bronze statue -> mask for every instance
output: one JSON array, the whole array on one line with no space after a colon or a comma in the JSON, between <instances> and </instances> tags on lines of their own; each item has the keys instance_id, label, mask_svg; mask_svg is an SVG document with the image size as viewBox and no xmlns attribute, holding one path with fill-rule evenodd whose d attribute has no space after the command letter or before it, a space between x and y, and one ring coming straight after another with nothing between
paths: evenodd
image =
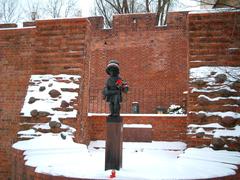
<instances>
[{"instance_id":1,"label":"bronze statue","mask_svg":"<svg viewBox=\"0 0 240 180\"><path fill-rule=\"evenodd\" d=\"M103 96L105 100L109 103L110 115L111 116L120 116L120 104L122 101L122 92L127 93L128 89L128 86L125 80L124 82L119 75L119 65L118 61L114 60L110 60L108 64L106 69L106 73L110 76L107 80L103 91Z\"/></svg>"}]
</instances>

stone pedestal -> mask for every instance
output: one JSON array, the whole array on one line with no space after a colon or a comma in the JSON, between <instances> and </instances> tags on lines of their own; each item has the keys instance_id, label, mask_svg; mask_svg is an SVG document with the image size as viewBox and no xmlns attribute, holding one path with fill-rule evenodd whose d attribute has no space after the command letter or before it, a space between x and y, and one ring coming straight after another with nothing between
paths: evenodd
<instances>
[{"instance_id":1,"label":"stone pedestal","mask_svg":"<svg viewBox=\"0 0 240 180\"><path fill-rule=\"evenodd\" d=\"M118 116L115 117L109 116L107 118L107 135L106 140L105 159L105 170L113 169L118 170L122 167L122 157L123 131L122 118Z\"/></svg>"}]
</instances>

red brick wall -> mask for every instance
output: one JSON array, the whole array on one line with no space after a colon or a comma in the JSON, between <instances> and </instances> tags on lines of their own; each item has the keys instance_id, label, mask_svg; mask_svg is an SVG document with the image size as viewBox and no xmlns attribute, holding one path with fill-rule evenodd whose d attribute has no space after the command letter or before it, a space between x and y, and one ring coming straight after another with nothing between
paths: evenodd
<instances>
[{"instance_id":1,"label":"red brick wall","mask_svg":"<svg viewBox=\"0 0 240 180\"><path fill-rule=\"evenodd\" d=\"M170 104L182 104L183 97L182 93L187 90L187 31L186 26L187 14L185 11L180 13L169 13L167 25L166 27L158 27L154 26L156 14L138 14L115 16L113 17L113 29L102 29L103 21L102 17L93 17L89 19L93 25L91 53L91 77L90 86L91 88L102 89L107 77L105 70L107 63L110 59L117 59L120 63L120 72L122 77L128 81L130 87L130 91L134 89L137 93L130 93L128 98L132 102L137 100L140 104L140 109L141 113L155 113L156 106L163 106L168 108ZM101 104L102 102L97 102L97 100L101 101L101 92L90 102L96 105L92 111L100 111L100 105L96 107L97 103ZM135 96L144 96L144 99ZM127 110L129 113L130 109Z\"/></svg>"},{"instance_id":2,"label":"red brick wall","mask_svg":"<svg viewBox=\"0 0 240 180\"><path fill-rule=\"evenodd\" d=\"M224 12L222 13L215 13L193 14L188 15L189 43L189 52L188 56L189 62L189 68L192 68L204 66L240 66L240 21L240 12ZM238 112L240 111L239 107L224 107L223 104L228 104L227 100L224 100L221 102L203 105L199 104L198 97L200 94L205 95L212 98L220 96L239 96L239 90L235 93L224 95L218 93L196 92L191 92L192 88L199 86L193 82L189 82L188 110L196 112L203 111L217 112L219 111L223 112L228 111ZM215 117L208 117L202 118L191 113L188 117L188 123L200 124L215 123L219 123L219 118ZM211 142L211 138L195 138L195 135L191 136L188 136L189 145L193 146L206 144L208 146ZM205 87L204 85L201 87Z\"/></svg>"},{"instance_id":3,"label":"red brick wall","mask_svg":"<svg viewBox=\"0 0 240 180\"><path fill-rule=\"evenodd\" d=\"M123 123L126 124L151 124L153 129L152 140L157 141L185 141L187 116L140 116L142 115L136 116L130 116L124 115L123 118ZM106 116L102 115L103 116L97 115L99 116L92 116L88 117L88 121L90 122L90 132L91 140L102 140L106 139Z\"/></svg>"},{"instance_id":4,"label":"red brick wall","mask_svg":"<svg viewBox=\"0 0 240 180\"><path fill-rule=\"evenodd\" d=\"M232 47L239 47L240 32L239 27L239 13L193 14L188 15L184 12L179 13L170 13L167 27L154 27L155 14L139 14L115 16L112 29L102 29L102 18L96 17L85 19L45 20L36 22L36 27L22 29L0 30L0 139L0 179L7 179L10 175L10 165L17 161L11 161L11 145L16 141L16 133L19 128L19 113L23 103L30 74L44 74L48 73L57 74L61 73L72 74L79 74L83 76L81 89L79 93L79 111L77 124L77 142L86 142L90 139L105 139L105 125L101 117L91 117L87 122L87 116L89 96L88 86L102 89L106 77L105 68L109 59L118 59L121 67L121 76L129 82L130 88L141 90L147 89L142 95L146 99L140 101L140 107L146 107L144 112L154 112L156 106L161 105L166 107L173 103L182 104L183 97L182 92L188 88L188 67L197 67L205 65L230 65L239 66L239 50L227 51L225 50ZM153 140L185 140L186 117L169 118L163 117L145 117L140 119L136 117L124 117L126 123L152 123L154 131ZM195 106L197 101L197 94L189 93L189 111L200 106ZM197 122L196 118L188 117L188 123ZM130 97L131 101L135 101L135 97ZM154 93L158 91L159 97Z\"/></svg>"},{"instance_id":5,"label":"red brick wall","mask_svg":"<svg viewBox=\"0 0 240 180\"><path fill-rule=\"evenodd\" d=\"M25 30L19 29L17 30L0 30L0 84L0 138L0 179L6 179L10 176L11 158L11 144L15 141L17 132L19 127L19 115L26 93L26 89L32 69L32 55L35 53L32 51L35 41L34 37L36 32L35 29L27 29Z\"/></svg>"},{"instance_id":6,"label":"red brick wall","mask_svg":"<svg viewBox=\"0 0 240 180\"><path fill-rule=\"evenodd\" d=\"M1 93L0 103L0 179L8 179L10 175L11 164L15 164L11 160L11 146L16 140L16 135L19 128L20 117L19 114L25 97L29 79L31 74L78 74L82 75L81 90L79 93L79 98L78 103L82 105L79 109L78 120L75 124L77 131L77 141L80 142L87 141L88 137L87 131L87 120L86 122L87 111L88 95L89 71L89 45L91 36L90 35L90 22L86 19L70 19L60 20L44 20L36 22L36 27L21 29L0 29L0 95Z\"/></svg>"}]
</instances>

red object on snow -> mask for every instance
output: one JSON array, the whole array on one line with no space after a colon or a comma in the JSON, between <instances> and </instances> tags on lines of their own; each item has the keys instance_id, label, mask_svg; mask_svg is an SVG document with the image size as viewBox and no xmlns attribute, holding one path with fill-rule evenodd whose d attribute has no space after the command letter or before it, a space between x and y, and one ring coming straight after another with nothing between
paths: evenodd
<instances>
[{"instance_id":1,"label":"red object on snow","mask_svg":"<svg viewBox=\"0 0 240 180\"><path fill-rule=\"evenodd\" d=\"M110 178L115 178L116 177L116 173L115 170L112 170L111 173Z\"/></svg>"}]
</instances>

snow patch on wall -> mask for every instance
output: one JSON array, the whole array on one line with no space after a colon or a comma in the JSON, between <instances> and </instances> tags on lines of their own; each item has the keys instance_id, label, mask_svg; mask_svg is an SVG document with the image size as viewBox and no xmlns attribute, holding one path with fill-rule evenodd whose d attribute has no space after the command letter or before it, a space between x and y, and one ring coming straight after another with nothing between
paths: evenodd
<instances>
[{"instance_id":1,"label":"snow patch on wall","mask_svg":"<svg viewBox=\"0 0 240 180\"><path fill-rule=\"evenodd\" d=\"M240 126L238 125L232 128L226 128L222 126L218 123L211 123L203 125L193 124L189 124L188 127L188 133L189 135L193 135L204 131L205 135L211 136L216 138L225 137L232 137L236 138L240 137Z\"/></svg>"},{"instance_id":2,"label":"snow patch on wall","mask_svg":"<svg viewBox=\"0 0 240 180\"><path fill-rule=\"evenodd\" d=\"M79 86L80 76L76 75L71 75L61 74L59 75L32 75L30 79L29 85L25 99L24 104L21 111L22 116L27 117L31 117L31 111L35 109L38 111L42 111L50 113L49 117L54 116L56 118L74 118L77 114L77 110L73 106L73 100L76 100L79 94L73 90L78 90ZM70 104L68 108L73 110L67 112L65 111L53 110L56 108L60 108L61 104L63 100ZM49 95L50 90L57 90L62 94L54 98ZM29 103L29 98L33 97L37 100L33 103ZM39 90L42 86L44 90ZM75 92L69 92L69 90L73 91Z\"/></svg>"},{"instance_id":3,"label":"snow patch on wall","mask_svg":"<svg viewBox=\"0 0 240 180\"><path fill-rule=\"evenodd\" d=\"M76 129L68 125L61 123L61 120L65 119L73 119L77 117L77 111L76 107L80 85L80 75L68 75L64 74L56 75L47 74L43 75L32 75L30 79L28 88L27 92L23 106L21 110L21 115L23 119L24 123L20 123L21 127L27 126L31 129L24 129L18 132L19 138L26 139L33 138L44 135L49 132L55 132L55 134L61 134L63 139L67 137L67 136L72 137ZM29 119L33 119L33 123L28 123ZM44 122L42 122L41 118L45 118Z\"/></svg>"},{"instance_id":4,"label":"snow patch on wall","mask_svg":"<svg viewBox=\"0 0 240 180\"><path fill-rule=\"evenodd\" d=\"M234 81L236 81L236 77L239 77L240 73L240 67L221 66L220 66L203 66L195 68L190 68L190 77L192 80L197 79L202 79L207 82L208 82L209 85L211 85L215 83L215 81L214 77L215 77L219 74L225 74L227 77L227 81L223 84L228 84Z\"/></svg>"},{"instance_id":5,"label":"snow patch on wall","mask_svg":"<svg viewBox=\"0 0 240 180\"><path fill-rule=\"evenodd\" d=\"M232 112L231 111L225 112L210 112L200 111L196 114L202 113L200 114L204 114L208 117L213 116L218 116L222 118L227 117L231 117L235 119L239 119L240 121L240 113Z\"/></svg>"},{"instance_id":6,"label":"snow patch on wall","mask_svg":"<svg viewBox=\"0 0 240 180\"><path fill-rule=\"evenodd\" d=\"M235 96L225 97L221 97L211 98L205 95L199 95L198 98L202 98L201 97L208 99L208 101L214 102L215 101L224 100L229 99L236 100L240 100L240 96Z\"/></svg>"}]
</instances>

